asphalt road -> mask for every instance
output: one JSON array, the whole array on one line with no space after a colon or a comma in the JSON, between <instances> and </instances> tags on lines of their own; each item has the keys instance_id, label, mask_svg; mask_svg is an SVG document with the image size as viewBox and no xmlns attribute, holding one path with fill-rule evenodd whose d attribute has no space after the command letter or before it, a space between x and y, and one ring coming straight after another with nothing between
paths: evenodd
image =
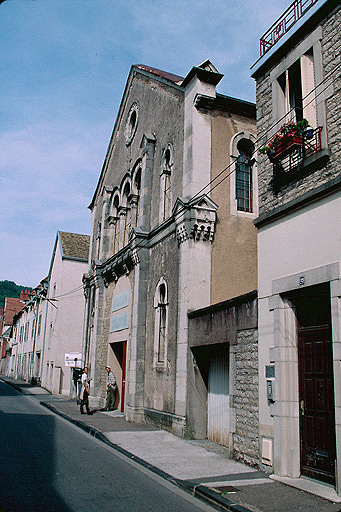
<instances>
[{"instance_id":1,"label":"asphalt road","mask_svg":"<svg viewBox=\"0 0 341 512\"><path fill-rule=\"evenodd\" d=\"M105 445L41 406L36 398L21 394L0 380L0 512L153 512L195 512L202 511L211 512L215 509L203 503Z\"/></svg>"}]
</instances>

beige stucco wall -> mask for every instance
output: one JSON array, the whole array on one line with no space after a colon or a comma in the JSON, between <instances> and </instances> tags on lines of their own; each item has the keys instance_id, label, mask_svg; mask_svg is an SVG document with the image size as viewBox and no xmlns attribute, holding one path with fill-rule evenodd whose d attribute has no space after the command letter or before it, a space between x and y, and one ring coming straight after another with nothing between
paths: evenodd
<instances>
[{"instance_id":1,"label":"beige stucco wall","mask_svg":"<svg viewBox=\"0 0 341 512\"><path fill-rule=\"evenodd\" d=\"M211 304L217 303L251 291L257 288L257 233L253 221L256 215L237 212L236 216L231 214L230 195L230 178L229 176L211 192L211 197L218 205L216 232L213 246L211 270L212 274L211 285ZM211 181L225 168L228 167L224 174L212 183L212 188L235 168L232 164L229 168L231 162L231 139L239 132L255 133L255 121L240 116L222 113L218 115L212 114L212 156Z\"/></svg>"}]
</instances>

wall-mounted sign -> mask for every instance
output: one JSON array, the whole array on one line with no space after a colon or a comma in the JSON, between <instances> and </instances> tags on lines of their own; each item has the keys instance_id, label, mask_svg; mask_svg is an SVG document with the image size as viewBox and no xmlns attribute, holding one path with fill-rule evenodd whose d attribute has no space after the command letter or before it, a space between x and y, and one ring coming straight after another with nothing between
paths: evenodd
<instances>
[{"instance_id":1,"label":"wall-mounted sign","mask_svg":"<svg viewBox=\"0 0 341 512\"><path fill-rule=\"evenodd\" d=\"M65 366L69 367L80 368L82 367L82 354L80 353L65 353Z\"/></svg>"},{"instance_id":2,"label":"wall-mounted sign","mask_svg":"<svg viewBox=\"0 0 341 512\"><path fill-rule=\"evenodd\" d=\"M110 325L110 332L115 332L126 329L129 327L129 313L130 312L126 311L121 313L113 315L111 318Z\"/></svg>"},{"instance_id":3,"label":"wall-mounted sign","mask_svg":"<svg viewBox=\"0 0 341 512\"><path fill-rule=\"evenodd\" d=\"M275 378L275 365L271 364L265 366L265 376L267 379L274 378Z\"/></svg>"},{"instance_id":4,"label":"wall-mounted sign","mask_svg":"<svg viewBox=\"0 0 341 512\"><path fill-rule=\"evenodd\" d=\"M112 302L112 312L117 311L129 305L129 289L125 291L120 293L114 296Z\"/></svg>"}]
</instances>

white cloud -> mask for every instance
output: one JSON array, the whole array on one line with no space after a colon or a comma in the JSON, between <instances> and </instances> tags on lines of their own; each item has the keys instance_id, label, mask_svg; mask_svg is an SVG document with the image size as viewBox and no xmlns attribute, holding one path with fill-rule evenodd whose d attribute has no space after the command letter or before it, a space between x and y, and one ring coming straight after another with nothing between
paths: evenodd
<instances>
[{"instance_id":1,"label":"white cloud","mask_svg":"<svg viewBox=\"0 0 341 512\"><path fill-rule=\"evenodd\" d=\"M0 166L1 205L0 278L34 286L46 275L57 230L89 232L90 224L88 206L96 186L127 77L132 64L142 63L182 75L208 57L225 76L218 89L222 93L251 100L254 96L254 83L249 77L249 67L258 57L259 38L291 2L284 0L214 0L101 0L61 0L50 2L37 0L33 2L4 2L1 7L2 23L4 93L1 97Z\"/></svg>"}]
</instances>

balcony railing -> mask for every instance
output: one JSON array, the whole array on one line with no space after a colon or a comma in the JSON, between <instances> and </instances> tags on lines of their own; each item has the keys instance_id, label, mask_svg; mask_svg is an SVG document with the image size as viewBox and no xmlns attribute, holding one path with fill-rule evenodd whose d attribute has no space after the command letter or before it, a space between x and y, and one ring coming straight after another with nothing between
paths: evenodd
<instances>
[{"instance_id":1,"label":"balcony railing","mask_svg":"<svg viewBox=\"0 0 341 512\"><path fill-rule=\"evenodd\" d=\"M318 0L295 0L282 15L270 28L260 39L260 55L261 57L287 32Z\"/></svg>"},{"instance_id":2,"label":"balcony railing","mask_svg":"<svg viewBox=\"0 0 341 512\"><path fill-rule=\"evenodd\" d=\"M289 145L284 145L276 150L276 154L271 159L274 166L274 179L281 179L290 175L294 177L298 171L303 169L308 158L321 151L321 127L317 127L316 129L308 129L300 136L296 136Z\"/></svg>"}]
</instances>

